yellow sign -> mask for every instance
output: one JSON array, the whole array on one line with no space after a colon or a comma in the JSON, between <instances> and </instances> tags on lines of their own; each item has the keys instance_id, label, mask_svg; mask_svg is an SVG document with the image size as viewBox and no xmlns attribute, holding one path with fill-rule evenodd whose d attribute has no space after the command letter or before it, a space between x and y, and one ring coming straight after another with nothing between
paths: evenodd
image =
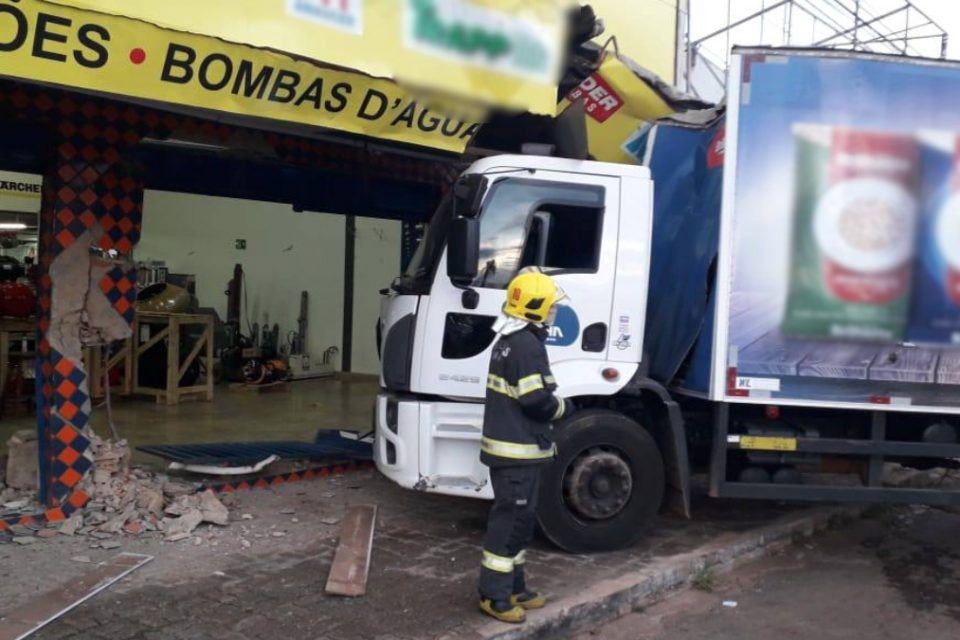
<instances>
[{"instance_id":1,"label":"yellow sign","mask_svg":"<svg viewBox=\"0 0 960 640\"><path fill-rule=\"evenodd\" d=\"M797 451L797 440L794 438L780 437L756 436L740 436L740 449L777 451Z\"/></svg>"},{"instance_id":2,"label":"yellow sign","mask_svg":"<svg viewBox=\"0 0 960 640\"><path fill-rule=\"evenodd\" d=\"M0 0L0 75L114 95L325 128L461 153L480 124L442 115L394 83L355 73L321 66L250 47L226 43L216 38L180 33L125 18L71 8L37 0ZM195 2L186 15L194 19L206 2Z\"/></svg>"},{"instance_id":3,"label":"yellow sign","mask_svg":"<svg viewBox=\"0 0 960 640\"><path fill-rule=\"evenodd\" d=\"M582 101L586 115L588 141L590 154L597 160L617 163L636 164L639 160L630 152L630 143L636 139L644 123L672 114L676 109L666 92L667 88L657 82L653 76L635 66L628 60L608 51L598 70L586 78L562 101L561 109L565 109L573 102Z\"/></svg>"},{"instance_id":4,"label":"yellow sign","mask_svg":"<svg viewBox=\"0 0 960 640\"><path fill-rule=\"evenodd\" d=\"M605 25L605 32L595 40L600 46L612 36L616 37L618 51L671 84L676 83L675 74L677 47L678 15L677 0L584 0L583 4L589 4Z\"/></svg>"},{"instance_id":5,"label":"yellow sign","mask_svg":"<svg viewBox=\"0 0 960 640\"><path fill-rule=\"evenodd\" d=\"M37 175L6 171L0 171L0 211L7 211L33 213L39 213L41 202L42 177Z\"/></svg>"},{"instance_id":6,"label":"yellow sign","mask_svg":"<svg viewBox=\"0 0 960 640\"><path fill-rule=\"evenodd\" d=\"M556 89L561 63L561 47L566 25L564 11L571 0L529 0L505 2L501 0L162 0L47 0L55 3L143 20L162 27L280 51L420 87L540 114L555 115Z\"/></svg>"}]
</instances>

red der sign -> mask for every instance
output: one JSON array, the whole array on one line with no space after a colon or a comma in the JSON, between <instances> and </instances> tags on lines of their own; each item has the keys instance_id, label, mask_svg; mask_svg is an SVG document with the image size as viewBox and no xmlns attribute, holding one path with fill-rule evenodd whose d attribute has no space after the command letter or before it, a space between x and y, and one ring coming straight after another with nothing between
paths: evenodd
<instances>
[{"instance_id":1,"label":"red der sign","mask_svg":"<svg viewBox=\"0 0 960 640\"><path fill-rule=\"evenodd\" d=\"M603 123L623 106L623 101L603 78L597 72L581 82L567 97L571 103L583 99L585 112L598 122Z\"/></svg>"}]
</instances>

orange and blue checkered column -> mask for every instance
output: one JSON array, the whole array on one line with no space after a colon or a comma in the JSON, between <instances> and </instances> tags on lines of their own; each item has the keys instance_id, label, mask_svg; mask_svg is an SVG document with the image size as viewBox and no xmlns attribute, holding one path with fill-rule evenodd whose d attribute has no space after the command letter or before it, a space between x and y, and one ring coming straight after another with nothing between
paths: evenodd
<instances>
[{"instance_id":1,"label":"orange and blue checkered column","mask_svg":"<svg viewBox=\"0 0 960 640\"><path fill-rule=\"evenodd\" d=\"M63 255L79 241L129 257L141 234L143 184L132 165L120 162L123 148L136 143L144 135L140 110L118 110L108 103L86 100L66 110L74 117L62 117L57 123L58 138L53 161L45 175L41 216L38 300L37 422L40 445L41 500L51 507L53 516L66 516L89 499L79 485L93 465L87 429L91 411L88 376L83 362L79 323L64 323L54 303L58 287L76 286L76 276L67 283L68 262ZM96 283L88 283L102 294L127 324L133 324L136 271L131 261L120 261Z\"/></svg>"}]
</instances>

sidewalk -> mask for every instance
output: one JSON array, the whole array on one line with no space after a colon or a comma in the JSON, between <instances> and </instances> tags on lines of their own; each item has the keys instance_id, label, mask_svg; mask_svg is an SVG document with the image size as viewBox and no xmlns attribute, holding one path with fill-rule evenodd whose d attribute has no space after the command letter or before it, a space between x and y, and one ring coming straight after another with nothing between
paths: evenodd
<instances>
[{"instance_id":1,"label":"sidewalk","mask_svg":"<svg viewBox=\"0 0 960 640\"><path fill-rule=\"evenodd\" d=\"M552 596L554 604L533 614L525 628L508 627L481 617L476 608L476 582L487 503L404 491L370 470L351 475L236 494L229 528L202 527L195 539L164 544L157 538L130 539L120 550L89 549L90 541L60 536L22 548L11 545L0 546L0 562L9 578L0 585L0 614L90 569L90 565L70 558L87 555L94 563L122 550L155 555L156 560L37 633L35 638L80 638L121 640L125 638L290 638L366 639L555 637L573 625L610 619L649 599L654 593L682 584L706 562L719 562L754 553L766 545L823 524L840 509L781 506L762 503L698 500L693 522L663 514L642 543L627 551L583 556L566 555L538 542L528 558L531 583ZM356 599L331 598L322 593L346 503L377 503L380 507L367 595Z\"/></svg>"}]
</instances>

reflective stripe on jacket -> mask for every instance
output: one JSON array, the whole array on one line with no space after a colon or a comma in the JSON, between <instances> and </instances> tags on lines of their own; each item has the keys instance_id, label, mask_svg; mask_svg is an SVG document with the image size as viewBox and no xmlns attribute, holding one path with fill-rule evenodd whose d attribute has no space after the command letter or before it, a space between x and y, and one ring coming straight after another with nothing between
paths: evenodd
<instances>
[{"instance_id":1,"label":"reflective stripe on jacket","mask_svg":"<svg viewBox=\"0 0 960 640\"><path fill-rule=\"evenodd\" d=\"M555 455L550 422L564 416L565 402L554 394L557 385L550 371L544 341L547 333L532 325L521 331L500 337L493 349L487 382L481 453L481 461L488 466L500 466L543 463Z\"/></svg>"}]
</instances>

